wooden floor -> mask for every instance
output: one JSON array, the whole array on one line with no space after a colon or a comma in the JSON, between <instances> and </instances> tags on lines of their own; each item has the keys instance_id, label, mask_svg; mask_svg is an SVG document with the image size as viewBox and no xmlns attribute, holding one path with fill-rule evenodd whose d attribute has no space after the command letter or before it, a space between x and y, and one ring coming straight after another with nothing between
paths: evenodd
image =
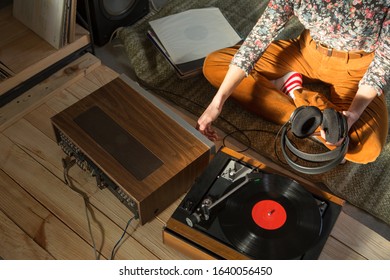
<instances>
[{"instance_id":1,"label":"wooden floor","mask_svg":"<svg viewBox=\"0 0 390 280\"><path fill-rule=\"evenodd\" d=\"M75 186L88 194L92 211L90 231L82 196L70 189L64 182L62 159L64 155L56 143L50 121L51 117L119 75L101 64L99 60L91 55L85 55L44 82L2 108L0 115L0 259L110 259L115 245L121 236L129 220L134 215L106 189L101 190L96 185L95 178L74 166L69 173ZM346 214L342 212L323 250L320 259L390 259L390 245L388 241ZM115 259L189 259L185 256L162 243L162 229L177 205L180 199L165 211L150 222L142 226L138 225L138 221L132 221L115 255ZM196 119L178 110L189 123L195 124ZM249 152L248 155L255 158L260 156Z\"/></svg>"}]
</instances>

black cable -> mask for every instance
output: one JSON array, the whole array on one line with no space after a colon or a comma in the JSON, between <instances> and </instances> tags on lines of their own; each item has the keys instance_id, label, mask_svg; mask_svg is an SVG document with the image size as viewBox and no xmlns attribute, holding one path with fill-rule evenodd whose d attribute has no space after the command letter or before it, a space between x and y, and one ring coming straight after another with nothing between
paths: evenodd
<instances>
[{"instance_id":1,"label":"black cable","mask_svg":"<svg viewBox=\"0 0 390 280\"><path fill-rule=\"evenodd\" d=\"M118 249L117 248L124 237L127 231L127 230L131 223L136 217L137 216L133 216L133 217L129 219L123 232L122 235L116 243L112 250L112 251L111 255L110 260L114 260L115 255Z\"/></svg>"},{"instance_id":2,"label":"black cable","mask_svg":"<svg viewBox=\"0 0 390 280\"><path fill-rule=\"evenodd\" d=\"M233 128L233 131L230 132L225 135L222 140L222 146L227 147L225 144L226 139L235 133L240 133L247 139L248 143L248 144L245 149L241 150L235 152L241 153L246 151L252 148L252 144L250 139L248 135L243 132L262 132L274 134L274 132L265 130L257 129L241 129L225 118L219 115L219 119L223 121ZM203 105L196 102L191 99L175 93L170 91L153 87L152 87L148 85L144 82L138 78L137 82L144 88L151 91L156 92L160 92L175 96L183 99L197 106L203 110L207 109L203 106ZM182 105L177 102L174 101L176 100L169 100L178 106Z\"/></svg>"},{"instance_id":3,"label":"black cable","mask_svg":"<svg viewBox=\"0 0 390 280\"><path fill-rule=\"evenodd\" d=\"M248 141L248 145L244 145L247 147L241 150L235 152L242 153L250 149L251 147L251 141L248 135L243 132L245 131L241 130L236 130L227 134L223 137L222 142L223 147L227 147L227 145L225 143L226 139L232 135L238 132L239 133L243 135L247 140Z\"/></svg>"}]
</instances>

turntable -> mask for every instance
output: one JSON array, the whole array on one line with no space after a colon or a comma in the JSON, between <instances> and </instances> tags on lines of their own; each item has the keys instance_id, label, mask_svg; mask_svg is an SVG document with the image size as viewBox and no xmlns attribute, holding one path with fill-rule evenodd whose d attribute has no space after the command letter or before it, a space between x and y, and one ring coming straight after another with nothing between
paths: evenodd
<instances>
[{"instance_id":1,"label":"turntable","mask_svg":"<svg viewBox=\"0 0 390 280\"><path fill-rule=\"evenodd\" d=\"M222 148L216 155L202 174L194 184L172 215L163 231L163 239L164 243L196 259L317 259L321 252L342 208L343 200L319 189L315 186L293 180L261 163L227 148Z\"/></svg>"}]
</instances>

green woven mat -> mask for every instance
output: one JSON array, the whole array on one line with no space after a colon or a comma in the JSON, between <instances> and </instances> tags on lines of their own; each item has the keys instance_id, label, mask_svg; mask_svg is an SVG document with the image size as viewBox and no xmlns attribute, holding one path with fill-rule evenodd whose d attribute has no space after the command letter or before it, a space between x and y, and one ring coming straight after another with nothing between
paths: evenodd
<instances>
[{"instance_id":1,"label":"green woven mat","mask_svg":"<svg viewBox=\"0 0 390 280\"><path fill-rule=\"evenodd\" d=\"M171 0L160 11L151 13L133 26L124 28L118 32L118 36L124 44L131 65L141 84L156 94L199 116L211 100L216 91L202 75L185 80L180 80L169 64L148 39L146 33L149 27L148 22L151 20L193 8L210 7L218 7L232 25L243 38L247 35L258 18L265 8L268 1L248 0L244 1L226 0L199 0L195 1ZM375 163L364 165L348 163L324 174L303 176L315 182L323 183L331 192L358 207L365 210L374 216L390 224L390 146L389 141L382 154ZM272 144L279 127L260 118L246 111L229 99L226 104L220 117L214 124L228 134L238 129L245 131L245 135L241 133L235 133L231 135L243 143L250 143L251 148L281 165ZM302 27L295 17L278 38L289 38L296 37L302 31ZM307 141L306 145L311 149L318 150L322 149L318 143Z\"/></svg>"}]
</instances>

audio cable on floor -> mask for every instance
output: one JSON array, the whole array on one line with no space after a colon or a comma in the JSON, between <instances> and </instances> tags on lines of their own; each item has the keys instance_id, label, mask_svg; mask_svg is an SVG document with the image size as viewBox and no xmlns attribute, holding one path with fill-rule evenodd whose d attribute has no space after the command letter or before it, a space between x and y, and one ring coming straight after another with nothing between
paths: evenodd
<instances>
[{"instance_id":1,"label":"audio cable on floor","mask_svg":"<svg viewBox=\"0 0 390 280\"><path fill-rule=\"evenodd\" d=\"M96 260L100 259L100 255L99 250L98 251L96 245L92 231L91 225L91 221L90 216L100 225L101 229L102 229L101 225L97 221L92 208L90 204L88 195L86 193L74 186L73 182L70 177L69 174L69 169L75 164L76 160L72 159L68 156L67 157L62 159L62 163L64 168L63 172L64 176L64 181L70 188L72 190L77 193L83 198L84 206L86 214L87 221L89 234L90 234L92 245L95 257Z\"/></svg>"},{"instance_id":2,"label":"audio cable on floor","mask_svg":"<svg viewBox=\"0 0 390 280\"><path fill-rule=\"evenodd\" d=\"M86 213L88 228L89 233L91 238L92 246L94 251L95 259L98 260L100 259L101 255L99 252L102 248L99 250L97 250L96 243L92 232L90 215L94 221L98 224L103 233L103 228L101 224L97 221L90 203L89 198L87 194L81 190L75 187L68 173L70 168L75 164L76 160L68 156L62 159L62 163L64 168L63 172L65 184L69 186L71 190L77 193L82 196ZM135 215L129 219L123 232L121 236L114 246L111 253L110 260L113 260L120 244L124 237L126 233L128 228L133 220L137 218L137 215Z\"/></svg>"},{"instance_id":3,"label":"audio cable on floor","mask_svg":"<svg viewBox=\"0 0 390 280\"><path fill-rule=\"evenodd\" d=\"M116 243L112 250L110 260L114 260L115 255L118 249L119 244L120 244L124 237L127 231L127 230L131 223L136 217L137 216L134 216L129 219L121 236Z\"/></svg>"}]
</instances>

